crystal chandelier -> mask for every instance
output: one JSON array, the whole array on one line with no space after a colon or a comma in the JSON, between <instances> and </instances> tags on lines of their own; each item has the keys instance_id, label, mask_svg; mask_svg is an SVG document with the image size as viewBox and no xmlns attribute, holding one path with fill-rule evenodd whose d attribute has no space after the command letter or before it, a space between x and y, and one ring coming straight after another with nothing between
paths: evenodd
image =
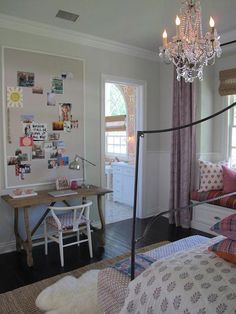
<instances>
[{"instance_id":1,"label":"crystal chandelier","mask_svg":"<svg viewBox=\"0 0 236 314\"><path fill-rule=\"evenodd\" d=\"M163 45L160 49L159 55L165 63L172 63L175 65L177 73L177 81L182 77L185 79L185 82L193 82L195 78L203 79L203 65L214 64L216 56L221 57L221 50L219 37L215 28L215 24L212 16L209 23L210 27L208 32L203 36L202 31L201 8L199 0L183 0L181 9L180 10L180 17L176 16L176 36L173 37L171 42L168 42L167 33L165 29L163 33Z\"/></svg>"}]
</instances>

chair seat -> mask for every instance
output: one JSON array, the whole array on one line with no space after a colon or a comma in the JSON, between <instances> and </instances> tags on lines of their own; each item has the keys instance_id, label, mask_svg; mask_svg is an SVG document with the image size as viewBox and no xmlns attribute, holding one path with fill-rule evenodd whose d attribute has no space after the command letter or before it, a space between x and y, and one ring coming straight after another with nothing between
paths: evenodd
<instances>
[{"instance_id":1,"label":"chair seat","mask_svg":"<svg viewBox=\"0 0 236 314\"><path fill-rule=\"evenodd\" d=\"M64 267L64 253L63 248L74 245L78 245L78 246L82 243L87 242L89 247L89 252L90 258L93 258L93 253L91 232L89 216L92 204L91 200L87 202L79 205L58 207L56 206L49 206L50 212L51 210L51 215L46 217L44 221L44 227L45 249L45 255L49 254L48 253L48 239L49 239L55 242L59 245L60 258L61 262L61 266ZM67 243L63 243L63 233L70 233L75 232L77 240ZM82 229L86 229L86 238L80 239L80 232ZM47 230L51 228L55 230Z\"/></svg>"},{"instance_id":2,"label":"chair seat","mask_svg":"<svg viewBox=\"0 0 236 314\"><path fill-rule=\"evenodd\" d=\"M62 228L62 230L69 230L73 229L73 212L70 212L58 215L57 216L61 224ZM48 216L46 219L46 223L55 228L58 229L58 227L54 218L52 217L54 216ZM86 217L82 215L80 220L78 221L78 225L82 226L89 222L90 224L90 220L86 219ZM77 214L77 218L79 218L79 211Z\"/></svg>"}]
</instances>

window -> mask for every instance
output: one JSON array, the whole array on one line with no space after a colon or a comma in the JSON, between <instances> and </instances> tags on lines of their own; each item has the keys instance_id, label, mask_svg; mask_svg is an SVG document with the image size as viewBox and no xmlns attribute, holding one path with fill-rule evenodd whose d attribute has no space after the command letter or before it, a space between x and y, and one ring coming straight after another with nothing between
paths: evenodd
<instances>
[{"instance_id":1,"label":"window","mask_svg":"<svg viewBox=\"0 0 236 314\"><path fill-rule=\"evenodd\" d=\"M127 141L126 120L127 111L126 106L126 102L122 92L118 85L110 83L106 83L105 88L105 108L106 122L105 145L105 150L106 156L116 157L115 156L126 158L128 157Z\"/></svg>"},{"instance_id":2,"label":"window","mask_svg":"<svg viewBox=\"0 0 236 314\"><path fill-rule=\"evenodd\" d=\"M118 131L116 132L106 132L106 154L109 155L127 155L127 142L126 131Z\"/></svg>"},{"instance_id":3,"label":"window","mask_svg":"<svg viewBox=\"0 0 236 314\"><path fill-rule=\"evenodd\" d=\"M229 133L229 155L230 159L231 167L236 168L236 105L232 110L229 115L230 117L230 121L229 126L230 124ZM230 95L232 96L228 96L229 105L236 101L236 95Z\"/></svg>"}]
</instances>

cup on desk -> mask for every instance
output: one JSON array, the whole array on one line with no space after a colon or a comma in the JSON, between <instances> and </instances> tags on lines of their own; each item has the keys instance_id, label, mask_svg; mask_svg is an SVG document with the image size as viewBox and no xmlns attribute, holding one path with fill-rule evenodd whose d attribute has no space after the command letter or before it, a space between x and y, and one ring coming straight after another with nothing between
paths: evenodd
<instances>
[{"instance_id":1,"label":"cup on desk","mask_svg":"<svg viewBox=\"0 0 236 314\"><path fill-rule=\"evenodd\" d=\"M76 190L78 188L78 184L76 180L72 180L71 183L71 185L70 186L72 190Z\"/></svg>"}]
</instances>

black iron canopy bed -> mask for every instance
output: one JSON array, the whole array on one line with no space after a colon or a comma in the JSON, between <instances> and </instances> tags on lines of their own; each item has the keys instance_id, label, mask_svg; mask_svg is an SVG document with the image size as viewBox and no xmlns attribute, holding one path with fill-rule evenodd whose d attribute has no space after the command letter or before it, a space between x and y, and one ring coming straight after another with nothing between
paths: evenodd
<instances>
[{"instance_id":1,"label":"black iron canopy bed","mask_svg":"<svg viewBox=\"0 0 236 314\"><path fill-rule=\"evenodd\" d=\"M147 134L155 134L175 131L196 125L211 119L227 111L235 106L236 102L212 115L189 124L178 127L159 130L143 131L138 131L137 135L134 202L130 273L127 269L128 260L120 263L112 268L103 270L99 273L98 288L98 297L99 303L105 313L182 313L186 314L195 313L200 314L217 313L236 313L236 265L219 257L213 253L209 252L209 248L213 247L225 239L225 237L220 235L211 239L200 236L192 236L160 247L140 255L135 253L135 244L146 236L155 221L161 216L195 207L202 204L218 200L222 198L231 196L236 194L236 192L229 193L196 203L192 203L187 206L164 211L155 216L150 222L141 236L136 238L136 215L138 191L139 157L140 140Z\"/></svg>"},{"instance_id":2,"label":"black iron canopy bed","mask_svg":"<svg viewBox=\"0 0 236 314\"><path fill-rule=\"evenodd\" d=\"M209 120L226 112L235 106L236 102L216 113L192 123L173 128L158 130L137 131L137 136L133 214L131 252L131 260L125 260L117 263L111 267L99 271L98 276L97 289L98 305L103 313L111 314L120 313L125 314L129 313L150 314L160 313L205 314L236 314L236 263L232 263L223 259L209 251L209 247L213 247L220 241L224 241L225 237L221 235L211 239L200 236L194 236L170 243L141 254L136 254L135 249L136 243L145 237L156 220L163 215L188 209L236 194L236 192L221 195L208 200L190 204L186 206L164 211L155 216L147 226L143 234L136 238L136 219L138 192L139 158L140 142L145 135L157 134L176 131L194 126ZM236 40L222 45L223 46L236 42Z\"/></svg>"}]
</instances>

